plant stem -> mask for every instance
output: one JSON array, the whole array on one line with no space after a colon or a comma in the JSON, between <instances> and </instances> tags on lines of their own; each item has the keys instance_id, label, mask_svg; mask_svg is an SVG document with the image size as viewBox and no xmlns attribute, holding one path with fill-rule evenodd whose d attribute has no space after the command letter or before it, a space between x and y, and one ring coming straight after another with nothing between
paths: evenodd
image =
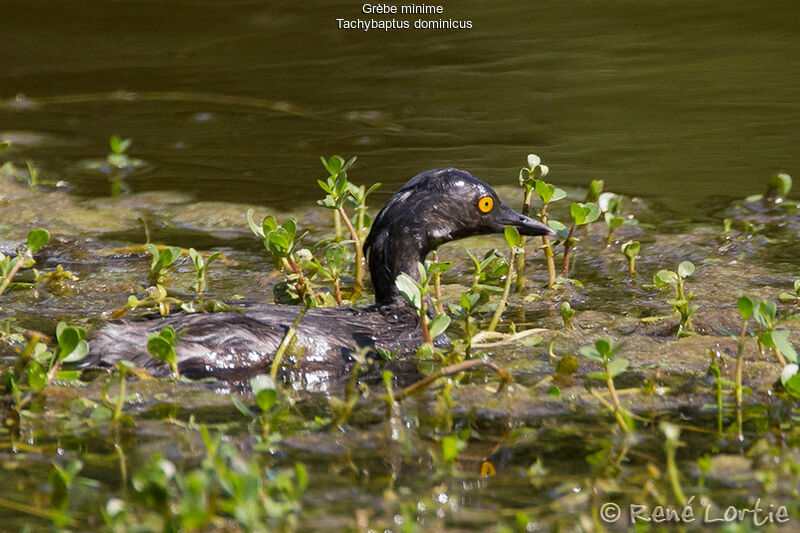
<instances>
[{"instance_id":1,"label":"plant stem","mask_svg":"<svg viewBox=\"0 0 800 533\"><path fill-rule=\"evenodd\" d=\"M542 238L548 271L548 288L552 289L556 283L556 276L554 254L548 236L543 235ZM541 210L541 219L544 224L547 224L547 204L544 204Z\"/></svg>"},{"instance_id":2,"label":"plant stem","mask_svg":"<svg viewBox=\"0 0 800 533\"><path fill-rule=\"evenodd\" d=\"M501 377L502 383L497 392L501 392L504 388L512 382L511 376L504 370L494 363L480 359L473 359L444 367L434 373L427 376L421 380L403 389L394 396L394 400L398 402L421 389L425 388L438 379L456 374L468 370L479 367L486 367L492 370Z\"/></svg>"},{"instance_id":3,"label":"plant stem","mask_svg":"<svg viewBox=\"0 0 800 533\"><path fill-rule=\"evenodd\" d=\"M288 271L292 272L298 276L297 280L295 283L295 288L300 298L305 299L304 296L309 296L312 300L316 300L316 297L312 287L311 287L299 266L292 256L281 258L285 269Z\"/></svg>"},{"instance_id":4,"label":"plant stem","mask_svg":"<svg viewBox=\"0 0 800 533\"><path fill-rule=\"evenodd\" d=\"M363 288L363 250L360 238L358 234L343 207L339 207L337 211L345 223L354 242L355 256L355 263L354 286L351 301L355 301L360 294Z\"/></svg>"},{"instance_id":5,"label":"plant stem","mask_svg":"<svg viewBox=\"0 0 800 533\"><path fill-rule=\"evenodd\" d=\"M679 504L684 505L686 501L686 498L680 485L679 476L675 461L675 443L671 440L667 439L665 446L666 447L667 471L669 477L672 490Z\"/></svg>"},{"instance_id":6,"label":"plant stem","mask_svg":"<svg viewBox=\"0 0 800 533\"><path fill-rule=\"evenodd\" d=\"M340 307L343 303L340 286L340 279L338 275L334 279L333 287L335 299L337 303Z\"/></svg>"},{"instance_id":7,"label":"plant stem","mask_svg":"<svg viewBox=\"0 0 800 533\"><path fill-rule=\"evenodd\" d=\"M737 357L735 371L735 398L736 402L739 437L740 442L743 438L743 432L742 427L743 423L742 416L742 385L743 363L744 349L746 340L747 324L748 320L744 319L737 347Z\"/></svg>"},{"instance_id":8,"label":"plant stem","mask_svg":"<svg viewBox=\"0 0 800 533\"><path fill-rule=\"evenodd\" d=\"M271 366L270 375L273 380L275 380L285 351L292 340L295 337L296 329L302 318L309 308L307 304L298 314L292 325L289 328L283 338L276 352Z\"/></svg>"},{"instance_id":9,"label":"plant stem","mask_svg":"<svg viewBox=\"0 0 800 533\"><path fill-rule=\"evenodd\" d=\"M721 438L723 427L723 408L722 387L721 372L718 365L714 364L710 368L715 374L716 377L715 382L715 391L717 403L717 428L718 438Z\"/></svg>"},{"instance_id":10,"label":"plant stem","mask_svg":"<svg viewBox=\"0 0 800 533\"><path fill-rule=\"evenodd\" d=\"M469 311L465 309L464 312L465 339L466 343L465 352L465 357L470 360L471 356L471 326L470 315Z\"/></svg>"},{"instance_id":11,"label":"plant stem","mask_svg":"<svg viewBox=\"0 0 800 533\"><path fill-rule=\"evenodd\" d=\"M614 408L614 415L617 422L621 429L626 432L630 431L624 418L622 415L623 411L613 380L610 374L607 359L604 362L604 370L607 376L608 374L607 384Z\"/></svg>"},{"instance_id":12,"label":"plant stem","mask_svg":"<svg viewBox=\"0 0 800 533\"><path fill-rule=\"evenodd\" d=\"M501 299L488 327L488 331L495 331L501 317L505 309L507 300L510 292L510 286L514 268L513 265L513 260L509 264L509 271L507 274Z\"/></svg>"},{"instance_id":13,"label":"plant stem","mask_svg":"<svg viewBox=\"0 0 800 533\"><path fill-rule=\"evenodd\" d=\"M3 281L2 285L0 285L0 295L2 295L10 283L13 278L17 273L22 266L25 261L30 257L27 251L18 257L18 260L12 269Z\"/></svg>"},{"instance_id":14,"label":"plant stem","mask_svg":"<svg viewBox=\"0 0 800 533\"><path fill-rule=\"evenodd\" d=\"M425 295L423 295L421 299L421 304L418 312L419 314L420 324L423 335L424 341L431 346L433 346L433 341L428 327L427 306L425 302Z\"/></svg>"},{"instance_id":15,"label":"plant stem","mask_svg":"<svg viewBox=\"0 0 800 533\"><path fill-rule=\"evenodd\" d=\"M525 253L524 246L526 242L526 237L521 235L520 245L521 251L515 255L516 269L516 288L517 292L523 292L525 287L525 280L524 275L526 254ZM533 187L526 184L523 204L522 209L522 214L526 216L530 215Z\"/></svg>"},{"instance_id":16,"label":"plant stem","mask_svg":"<svg viewBox=\"0 0 800 533\"><path fill-rule=\"evenodd\" d=\"M777 358L782 367L785 367L787 364L787 362L780 350L777 346L774 346L773 348Z\"/></svg>"},{"instance_id":17,"label":"plant stem","mask_svg":"<svg viewBox=\"0 0 800 533\"><path fill-rule=\"evenodd\" d=\"M570 268L570 262L572 251L574 247L573 237L577 226L573 225L570 230L567 238L565 242L564 257L563 262L562 277L567 280Z\"/></svg>"},{"instance_id":18,"label":"plant stem","mask_svg":"<svg viewBox=\"0 0 800 533\"><path fill-rule=\"evenodd\" d=\"M124 406L124 401L126 390L126 373L123 367L120 370L120 382L117 400L115 408L113 417L113 421L118 421L121 416L122 411ZM173 373L177 375L177 371Z\"/></svg>"},{"instance_id":19,"label":"plant stem","mask_svg":"<svg viewBox=\"0 0 800 533\"><path fill-rule=\"evenodd\" d=\"M440 272L436 270L433 277L434 285L434 294L436 302L436 309L438 313L443 313L444 309L442 299ZM435 264L439 263L438 251L434 250L433 253L433 261Z\"/></svg>"},{"instance_id":20,"label":"plant stem","mask_svg":"<svg viewBox=\"0 0 800 533\"><path fill-rule=\"evenodd\" d=\"M338 209L334 213L334 223L336 242L340 242L342 239L341 214L340 216Z\"/></svg>"}]
</instances>

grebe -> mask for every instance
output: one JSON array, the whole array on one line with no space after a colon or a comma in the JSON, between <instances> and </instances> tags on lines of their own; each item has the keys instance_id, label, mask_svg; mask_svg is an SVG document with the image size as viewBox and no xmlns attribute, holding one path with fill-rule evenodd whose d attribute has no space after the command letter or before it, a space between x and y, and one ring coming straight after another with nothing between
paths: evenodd
<instances>
[{"instance_id":1,"label":"grebe","mask_svg":"<svg viewBox=\"0 0 800 533\"><path fill-rule=\"evenodd\" d=\"M416 312L405 302L395 286L396 278L402 271L418 279L417 263L424 261L428 253L444 243L474 235L501 233L510 225L526 236L553 234L552 230L543 223L519 213L502 203L493 189L467 172L452 167L426 171L414 177L393 195L377 215L364 244L375 294L375 305L365 308L310 308L298 325L291 359L301 373L342 373L352 360L350 355L356 347L394 351L418 347L422 340ZM110 366L120 359L127 359L157 375L168 374L167 365L151 357L146 349L148 334L170 324L176 331L186 328L186 332L175 347L180 375L192 378L214 377L225 380L239 380L268 370L278 346L301 309L297 306L271 305L253 312L228 312L188 314L136 322L111 323L101 328L90 342L91 351L83 365Z\"/></svg>"}]
</instances>

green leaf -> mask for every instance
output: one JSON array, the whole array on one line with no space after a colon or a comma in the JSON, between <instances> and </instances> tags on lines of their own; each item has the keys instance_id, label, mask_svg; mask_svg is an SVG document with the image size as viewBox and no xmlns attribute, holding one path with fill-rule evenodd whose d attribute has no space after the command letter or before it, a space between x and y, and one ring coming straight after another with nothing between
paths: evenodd
<instances>
[{"instance_id":1,"label":"green leaf","mask_svg":"<svg viewBox=\"0 0 800 533\"><path fill-rule=\"evenodd\" d=\"M405 273L401 273L394 282L398 290L401 294L415 309L419 310L421 307L421 292L414 279L409 276Z\"/></svg>"},{"instance_id":2,"label":"green leaf","mask_svg":"<svg viewBox=\"0 0 800 533\"><path fill-rule=\"evenodd\" d=\"M307 488L308 482L308 475L306 469L302 463L296 462L295 465L295 475L297 490L302 493ZM356 158L354 157L351 162Z\"/></svg>"},{"instance_id":3,"label":"green leaf","mask_svg":"<svg viewBox=\"0 0 800 533\"><path fill-rule=\"evenodd\" d=\"M586 374L587 377L595 379L604 380L608 380L610 375L604 372L591 372Z\"/></svg>"},{"instance_id":4,"label":"green leaf","mask_svg":"<svg viewBox=\"0 0 800 533\"><path fill-rule=\"evenodd\" d=\"M654 281L655 285L661 287L661 286L670 285L675 286L678 281L678 277L676 273L672 271L668 270L659 270L654 276Z\"/></svg>"},{"instance_id":5,"label":"green leaf","mask_svg":"<svg viewBox=\"0 0 800 533\"><path fill-rule=\"evenodd\" d=\"M60 370L55 373L55 379L61 381L68 382L72 382L77 381L80 375L80 371L76 370Z\"/></svg>"},{"instance_id":6,"label":"green leaf","mask_svg":"<svg viewBox=\"0 0 800 533\"><path fill-rule=\"evenodd\" d=\"M188 252L189 256L197 271L201 271L203 267L203 260L199 253L193 248L190 248Z\"/></svg>"},{"instance_id":7,"label":"green leaf","mask_svg":"<svg viewBox=\"0 0 800 533\"><path fill-rule=\"evenodd\" d=\"M109 145L112 152L116 154L121 153L120 146L121 140L120 136L115 134L116 135L112 135L109 141Z\"/></svg>"},{"instance_id":8,"label":"green leaf","mask_svg":"<svg viewBox=\"0 0 800 533\"><path fill-rule=\"evenodd\" d=\"M283 222L282 227L287 233L289 237L290 241L295 239L297 228L296 222L293 216Z\"/></svg>"},{"instance_id":9,"label":"green leaf","mask_svg":"<svg viewBox=\"0 0 800 533\"><path fill-rule=\"evenodd\" d=\"M519 246L521 241L520 235L517 229L512 226L506 226L504 230L505 239L511 249Z\"/></svg>"},{"instance_id":10,"label":"green leaf","mask_svg":"<svg viewBox=\"0 0 800 533\"><path fill-rule=\"evenodd\" d=\"M247 406L236 396L231 396L231 400L235 407L244 415L250 418L254 419L258 419L260 416L253 411Z\"/></svg>"},{"instance_id":11,"label":"green leaf","mask_svg":"<svg viewBox=\"0 0 800 533\"><path fill-rule=\"evenodd\" d=\"M247 210L247 217L246 215L248 225L252 233L257 236L263 239L265 236L264 232L261 226L255 223L253 218L254 214L254 210L251 208Z\"/></svg>"},{"instance_id":12,"label":"green leaf","mask_svg":"<svg viewBox=\"0 0 800 533\"><path fill-rule=\"evenodd\" d=\"M164 339L172 345L174 345L176 340L176 333L173 327L169 325L165 325L167 326L162 327L157 335Z\"/></svg>"},{"instance_id":13,"label":"green leaf","mask_svg":"<svg viewBox=\"0 0 800 533\"><path fill-rule=\"evenodd\" d=\"M467 312L471 311L478 302L480 298L480 294L476 292L467 292L469 293L462 294L460 300L461 307L467 311Z\"/></svg>"},{"instance_id":14,"label":"green leaf","mask_svg":"<svg viewBox=\"0 0 800 533\"><path fill-rule=\"evenodd\" d=\"M278 394L275 389L262 389L256 396L257 403L262 412L266 413L273 407L276 402Z\"/></svg>"},{"instance_id":15,"label":"green leaf","mask_svg":"<svg viewBox=\"0 0 800 533\"><path fill-rule=\"evenodd\" d=\"M629 361L623 358L619 358L613 360L608 363L608 370L611 377L613 378L619 375L627 369L629 365Z\"/></svg>"},{"instance_id":16,"label":"green leaf","mask_svg":"<svg viewBox=\"0 0 800 533\"><path fill-rule=\"evenodd\" d=\"M278 227L276 218L271 215L267 215L262 221L262 233L266 236L270 232L275 231Z\"/></svg>"},{"instance_id":17,"label":"green leaf","mask_svg":"<svg viewBox=\"0 0 800 533\"><path fill-rule=\"evenodd\" d=\"M589 188L587 195L587 200L592 202L596 202L603 191L604 187L604 180L591 180Z\"/></svg>"},{"instance_id":18,"label":"green leaf","mask_svg":"<svg viewBox=\"0 0 800 533\"><path fill-rule=\"evenodd\" d=\"M535 185L535 190L537 194L540 198L544 204L546 204L552 201L556 188L542 180L536 180Z\"/></svg>"},{"instance_id":19,"label":"green leaf","mask_svg":"<svg viewBox=\"0 0 800 533\"><path fill-rule=\"evenodd\" d=\"M559 237L563 239L567 238L569 233L569 229L563 224L557 220L549 219L547 225L557 233Z\"/></svg>"},{"instance_id":20,"label":"green leaf","mask_svg":"<svg viewBox=\"0 0 800 533\"><path fill-rule=\"evenodd\" d=\"M772 332L772 340L774 344L783 355L787 361L794 363L798 363L798 357L797 353L791 344L788 342L789 330L776 330Z\"/></svg>"},{"instance_id":21,"label":"green leaf","mask_svg":"<svg viewBox=\"0 0 800 533\"><path fill-rule=\"evenodd\" d=\"M792 179L789 174L781 172L772 177L769 183L769 192L775 192L779 198L787 197L792 187Z\"/></svg>"},{"instance_id":22,"label":"green leaf","mask_svg":"<svg viewBox=\"0 0 800 533\"><path fill-rule=\"evenodd\" d=\"M624 255L628 258L635 258L639 256L640 250L640 241L628 241L622 245L622 250Z\"/></svg>"},{"instance_id":23,"label":"green leaf","mask_svg":"<svg viewBox=\"0 0 800 533\"><path fill-rule=\"evenodd\" d=\"M45 229L37 229L28 233L27 240L27 251L31 254L35 254L50 241L50 233Z\"/></svg>"},{"instance_id":24,"label":"green leaf","mask_svg":"<svg viewBox=\"0 0 800 533\"><path fill-rule=\"evenodd\" d=\"M75 328L69 327L64 327L59 331L57 331L58 349L58 359L62 360L71 355L75 351L82 339L79 333Z\"/></svg>"},{"instance_id":25,"label":"green leaf","mask_svg":"<svg viewBox=\"0 0 800 533\"><path fill-rule=\"evenodd\" d=\"M251 379L250 383L252 389L256 396L257 402L262 412L268 412L276 402L277 398L277 391L274 382L270 376L262 374L260 374Z\"/></svg>"},{"instance_id":26,"label":"green leaf","mask_svg":"<svg viewBox=\"0 0 800 533\"><path fill-rule=\"evenodd\" d=\"M753 313L756 307L757 303L755 299L745 296L740 296L737 301L737 306L741 317L746 320L753 316Z\"/></svg>"},{"instance_id":27,"label":"green leaf","mask_svg":"<svg viewBox=\"0 0 800 533\"><path fill-rule=\"evenodd\" d=\"M57 324L56 331L56 338L57 340L61 338L62 332L69 326L64 322L62 321Z\"/></svg>"},{"instance_id":28,"label":"green leaf","mask_svg":"<svg viewBox=\"0 0 800 533\"><path fill-rule=\"evenodd\" d=\"M604 358L603 355L596 350L595 346L591 345L586 345L579 348L579 353L585 357L599 361L603 362Z\"/></svg>"},{"instance_id":29,"label":"green leaf","mask_svg":"<svg viewBox=\"0 0 800 533\"><path fill-rule=\"evenodd\" d=\"M10 146L10 142L6 141L2 141L4 142L0 142L0 152L6 151Z\"/></svg>"},{"instance_id":30,"label":"green leaf","mask_svg":"<svg viewBox=\"0 0 800 533\"><path fill-rule=\"evenodd\" d=\"M47 373L45 368L42 364L35 360L31 360L29 363L27 372L28 378L28 385L32 392L41 392L47 386Z\"/></svg>"},{"instance_id":31,"label":"green leaf","mask_svg":"<svg viewBox=\"0 0 800 533\"><path fill-rule=\"evenodd\" d=\"M72 363L80 361L88 355L89 351L89 343L85 340L81 340L72 351L62 358L62 361L66 363Z\"/></svg>"},{"instance_id":32,"label":"green leaf","mask_svg":"<svg viewBox=\"0 0 800 533\"><path fill-rule=\"evenodd\" d=\"M800 375L795 375L789 379L785 384L785 386L790 395L796 398L800 398Z\"/></svg>"},{"instance_id":33,"label":"green leaf","mask_svg":"<svg viewBox=\"0 0 800 533\"><path fill-rule=\"evenodd\" d=\"M553 202L557 201L566 197L567 195L565 191L561 189L556 187L553 192L549 201L552 203Z\"/></svg>"},{"instance_id":34,"label":"green leaf","mask_svg":"<svg viewBox=\"0 0 800 533\"><path fill-rule=\"evenodd\" d=\"M151 243L145 244L145 250L152 256L151 263L151 272L157 269L159 264L159 260L160 254L158 250L157 246Z\"/></svg>"},{"instance_id":35,"label":"green leaf","mask_svg":"<svg viewBox=\"0 0 800 533\"><path fill-rule=\"evenodd\" d=\"M679 264L677 271L678 276L682 279L686 278L693 274L695 270L694 264L689 261L684 261Z\"/></svg>"},{"instance_id":36,"label":"green leaf","mask_svg":"<svg viewBox=\"0 0 800 533\"><path fill-rule=\"evenodd\" d=\"M445 272L451 269L452 265L452 261L441 261L437 263L432 263L428 266L428 270L430 274L441 273Z\"/></svg>"},{"instance_id":37,"label":"green leaf","mask_svg":"<svg viewBox=\"0 0 800 533\"><path fill-rule=\"evenodd\" d=\"M164 338L160 336L155 336L148 339L147 346L148 352L155 358L161 361L169 363L174 363L176 355L172 344Z\"/></svg>"},{"instance_id":38,"label":"green leaf","mask_svg":"<svg viewBox=\"0 0 800 533\"><path fill-rule=\"evenodd\" d=\"M605 358L608 358L611 354L611 344L609 340L604 338L596 340L595 345L596 351L600 354Z\"/></svg>"},{"instance_id":39,"label":"green leaf","mask_svg":"<svg viewBox=\"0 0 800 533\"><path fill-rule=\"evenodd\" d=\"M585 203L575 202L570 206L570 213L574 221L575 225L584 225L593 222L599 218L600 213L600 209L595 203L589 202Z\"/></svg>"},{"instance_id":40,"label":"green leaf","mask_svg":"<svg viewBox=\"0 0 800 533\"><path fill-rule=\"evenodd\" d=\"M450 463L456 459L459 452L466 447L466 443L454 436L447 436L442 438L442 455L444 462Z\"/></svg>"},{"instance_id":41,"label":"green leaf","mask_svg":"<svg viewBox=\"0 0 800 533\"><path fill-rule=\"evenodd\" d=\"M608 212L604 213L604 219L609 228L613 230L619 227L624 224L625 220L624 218L620 217Z\"/></svg>"},{"instance_id":42,"label":"green leaf","mask_svg":"<svg viewBox=\"0 0 800 533\"><path fill-rule=\"evenodd\" d=\"M445 314L441 313L436 315L429 325L429 331L432 338L436 338L444 332L450 324L451 320L449 316Z\"/></svg>"}]
</instances>

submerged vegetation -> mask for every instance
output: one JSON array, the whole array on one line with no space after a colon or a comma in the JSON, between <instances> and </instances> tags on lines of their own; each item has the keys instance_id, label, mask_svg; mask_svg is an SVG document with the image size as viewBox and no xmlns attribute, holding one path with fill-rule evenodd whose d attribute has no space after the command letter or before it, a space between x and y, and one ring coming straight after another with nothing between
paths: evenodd
<instances>
[{"instance_id":1,"label":"submerged vegetation","mask_svg":"<svg viewBox=\"0 0 800 533\"><path fill-rule=\"evenodd\" d=\"M333 231L306 212L275 212L211 202L198 206L157 196L152 212L125 204L128 178L146 163L127 155L131 141L114 136L108 156L94 165L112 184L109 212L124 214L130 236L145 227L145 242L82 242L91 211L29 170L26 184L7 166L0 177L9 183L6 214L28 211L26 219L6 217L0 259L0 339L4 347L0 434L6 491L0 499L0 512L11 530L23 527L115 531L240 530L244 531L343 530L597 530L632 525L629 512L613 520L606 504L646 506L652 520L657 509L685 508L697 516L723 517L728 507L751 509L758 497L772 521L757 524L753 515L726 524L746 531L800 517L800 460L798 340L800 288L796 262L786 265L770 258L781 246L794 250L800 209L788 199L792 179L783 172L770 179L767 193L731 203L714 216L726 220L724 233L701 223L678 235L644 223L655 218L649 207L605 190L600 179L581 189L555 187L549 167L532 153L519 173L523 213L538 217L558 234L532 242L508 227L504 236L478 238L441 249L411 275L399 275L395 286L415 311L424 342L414 354L354 352L350 373L341 381L295 376L290 348L295 330L309 307L368 303L363 246L375 207L366 204L378 187L353 184L356 158L324 157L320 206ZM274 301L297 305L298 316L283 338L272 365L247 383L191 382L179 376L175 353L184 332L166 326L141 341L150 354L170 366L172 378L156 379L126 360L109 371L79 369L99 318L229 310L241 299L262 300L271 289ZM150 236L169 238L164 221L205 230L204 239L160 244ZM78 213L65 221L37 206L49 194ZM239 232L243 245L210 238L219 227ZM505 250L493 249L505 237Z\"/></svg>"}]
</instances>

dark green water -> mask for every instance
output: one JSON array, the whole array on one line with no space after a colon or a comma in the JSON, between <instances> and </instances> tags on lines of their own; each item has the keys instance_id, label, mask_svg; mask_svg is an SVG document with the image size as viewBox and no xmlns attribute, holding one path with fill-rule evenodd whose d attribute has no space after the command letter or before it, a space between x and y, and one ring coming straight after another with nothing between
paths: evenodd
<instances>
[{"instance_id":1,"label":"dark green water","mask_svg":"<svg viewBox=\"0 0 800 533\"><path fill-rule=\"evenodd\" d=\"M612 190L657 197L677 207L717 194L742 196L777 169L797 173L800 139L800 31L800 8L796 2L468 2L446 5L443 17L472 20L471 31L349 31L337 29L336 17L365 18L358 2L258 2L130 1L84 4L47 1L2 3L0 95L6 102L21 93L31 101L54 98L60 102L29 110L0 109L0 130L41 135L39 142L14 149L13 159L32 158L46 170L67 178L80 194L105 194L107 186L71 170L80 159L105 155L107 138L114 133L134 139L133 154L152 164L148 171L130 179L134 190L173 189L196 191L202 198L257 201L272 206L317 197L318 155L337 153L360 156L354 179L387 183L383 196L420 170L449 165L463 167L493 183L512 183L526 153L537 152L552 166L552 180L571 185L601 177ZM304 109L302 116L268 109L276 101ZM130 93L127 101L108 100L118 90ZM75 104L59 100L79 96Z\"/></svg>"}]
</instances>

